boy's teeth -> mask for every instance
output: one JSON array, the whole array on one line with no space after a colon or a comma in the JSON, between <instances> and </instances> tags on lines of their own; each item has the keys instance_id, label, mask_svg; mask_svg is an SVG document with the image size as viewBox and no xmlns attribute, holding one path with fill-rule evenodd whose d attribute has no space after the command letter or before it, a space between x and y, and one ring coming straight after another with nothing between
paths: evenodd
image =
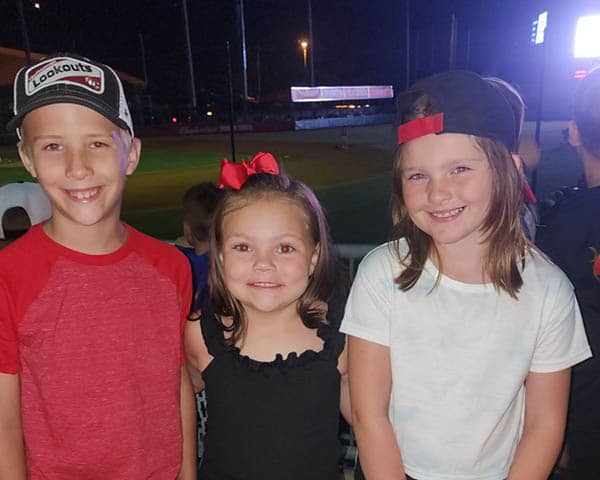
<instances>
[{"instance_id":1,"label":"boy's teeth","mask_svg":"<svg viewBox=\"0 0 600 480\"><path fill-rule=\"evenodd\" d=\"M81 200L88 199L91 197L96 195L98 191L98 189L93 189L95 190L91 190L83 192L74 192L73 195L77 198Z\"/></svg>"},{"instance_id":2,"label":"boy's teeth","mask_svg":"<svg viewBox=\"0 0 600 480\"><path fill-rule=\"evenodd\" d=\"M433 213L433 216L441 218L444 218L456 215L461 212L464 208L465 207L461 207L442 213Z\"/></svg>"}]
</instances>

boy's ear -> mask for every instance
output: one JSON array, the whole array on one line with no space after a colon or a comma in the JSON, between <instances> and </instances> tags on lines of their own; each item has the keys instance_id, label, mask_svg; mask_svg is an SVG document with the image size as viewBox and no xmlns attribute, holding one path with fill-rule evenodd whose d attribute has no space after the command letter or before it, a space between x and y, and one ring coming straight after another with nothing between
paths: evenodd
<instances>
[{"instance_id":1,"label":"boy's ear","mask_svg":"<svg viewBox=\"0 0 600 480\"><path fill-rule=\"evenodd\" d=\"M23 165L28 172L32 177L37 178L37 176L33 162L27 147L22 140L17 143L17 148L19 156Z\"/></svg>"},{"instance_id":2,"label":"boy's ear","mask_svg":"<svg viewBox=\"0 0 600 480\"><path fill-rule=\"evenodd\" d=\"M131 146L129 150L128 157L128 162L126 172L127 176L133 174L137 167L139 163L141 154L141 140L134 137L131 142Z\"/></svg>"},{"instance_id":3,"label":"boy's ear","mask_svg":"<svg viewBox=\"0 0 600 480\"><path fill-rule=\"evenodd\" d=\"M580 147L581 145L581 140L579 131L577 126L574 121L570 121L569 123L568 130L568 140L570 145L574 147Z\"/></svg>"}]
</instances>

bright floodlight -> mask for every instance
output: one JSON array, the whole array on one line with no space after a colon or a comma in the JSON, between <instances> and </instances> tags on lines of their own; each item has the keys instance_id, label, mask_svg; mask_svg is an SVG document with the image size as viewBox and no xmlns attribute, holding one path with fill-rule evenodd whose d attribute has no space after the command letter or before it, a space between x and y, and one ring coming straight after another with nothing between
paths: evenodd
<instances>
[{"instance_id":1,"label":"bright floodlight","mask_svg":"<svg viewBox=\"0 0 600 480\"><path fill-rule=\"evenodd\" d=\"M595 15L593 16L588 16L580 17L577 23L575 36L574 57L577 58L600 58L600 15Z\"/></svg>"},{"instance_id":2,"label":"bright floodlight","mask_svg":"<svg viewBox=\"0 0 600 480\"><path fill-rule=\"evenodd\" d=\"M536 45L544 43L545 37L545 31L547 26L548 14L549 12L545 11L538 15L535 42Z\"/></svg>"}]
</instances>

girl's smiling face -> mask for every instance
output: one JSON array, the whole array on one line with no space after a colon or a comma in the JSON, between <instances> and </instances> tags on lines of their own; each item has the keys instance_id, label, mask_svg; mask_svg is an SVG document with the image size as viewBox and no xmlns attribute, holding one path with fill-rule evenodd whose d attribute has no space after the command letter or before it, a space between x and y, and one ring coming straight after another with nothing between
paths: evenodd
<instances>
[{"instance_id":1,"label":"girl's smiling face","mask_svg":"<svg viewBox=\"0 0 600 480\"><path fill-rule=\"evenodd\" d=\"M255 319L260 320L260 316L275 314L284 316L297 315L296 306L297 301L307 288L310 276L313 272L319 255L319 247L312 242L307 215L297 204L282 197L272 195L249 203L226 214L222 223L222 234L220 252L225 287L243 306L249 320Z\"/></svg>"},{"instance_id":2,"label":"girl's smiling face","mask_svg":"<svg viewBox=\"0 0 600 480\"><path fill-rule=\"evenodd\" d=\"M465 134L446 133L425 135L403 145L400 164L403 198L408 214L415 225L430 236L438 251L447 250L448 247L458 247L462 250L480 246L484 239L482 228L489 211L492 195L492 173L488 159L484 153L477 145L473 137Z\"/></svg>"}]
</instances>

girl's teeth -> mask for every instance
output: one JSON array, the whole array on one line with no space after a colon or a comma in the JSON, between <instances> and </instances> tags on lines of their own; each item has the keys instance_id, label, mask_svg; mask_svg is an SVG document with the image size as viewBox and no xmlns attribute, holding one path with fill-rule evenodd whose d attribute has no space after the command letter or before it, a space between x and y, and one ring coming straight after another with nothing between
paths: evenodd
<instances>
[{"instance_id":1,"label":"girl's teeth","mask_svg":"<svg viewBox=\"0 0 600 480\"><path fill-rule=\"evenodd\" d=\"M456 215L461 212L464 208L465 207L461 207L442 213L433 213L433 216L440 218L445 218L450 217Z\"/></svg>"}]
</instances>

